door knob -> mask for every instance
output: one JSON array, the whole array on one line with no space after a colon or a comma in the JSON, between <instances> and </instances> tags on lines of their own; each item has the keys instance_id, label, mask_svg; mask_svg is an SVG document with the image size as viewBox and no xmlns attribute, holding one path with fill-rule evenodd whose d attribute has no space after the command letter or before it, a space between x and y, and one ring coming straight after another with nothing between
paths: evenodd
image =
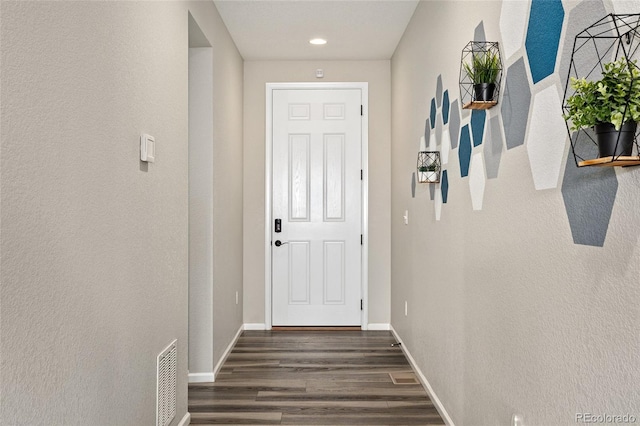
<instances>
[{"instance_id":1,"label":"door knob","mask_svg":"<svg viewBox=\"0 0 640 426\"><path fill-rule=\"evenodd\" d=\"M288 242L283 242L279 240L276 240L275 242L275 246L278 247L282 246L280 245L288 244Z\"/></svg>"}]
</instances>

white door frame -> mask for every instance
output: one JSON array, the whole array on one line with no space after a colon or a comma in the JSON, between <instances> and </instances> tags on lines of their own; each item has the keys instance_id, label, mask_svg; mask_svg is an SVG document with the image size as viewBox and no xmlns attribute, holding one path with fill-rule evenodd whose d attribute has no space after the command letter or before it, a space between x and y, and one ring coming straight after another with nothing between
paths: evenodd
<instances>
[{"instance_id":1,"label":"white door frame","mask_svg":"<svg viewBox=\"0 0 640 426\"><path fill-rule=\"evenodd\" d=\"M272 273L271 269L272 255L272 247L271 243L272 233L272 149L273 91L279 89L323 90L338 89L360 89L362 94L363 113L362 118L362 168L363 172L362 191L362 231L363 235L361 275L361 290L363 305L361 316L361 330L367 330L368 326L368 82L330 83L310 83L266 83L266 123L265 146L265 238L264 242L265 252L265 325L267 330L272 329Z\"/></svg>"}]
</instances>

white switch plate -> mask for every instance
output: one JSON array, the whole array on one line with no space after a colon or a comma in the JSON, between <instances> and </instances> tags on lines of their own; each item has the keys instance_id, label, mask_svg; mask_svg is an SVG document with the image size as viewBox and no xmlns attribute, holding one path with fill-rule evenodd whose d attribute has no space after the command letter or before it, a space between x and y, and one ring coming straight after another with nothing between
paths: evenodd
<instances>
[{"instance_id":1,"label":"white switch plate","mask_svg":"<svg viewBox=\"0 0 640 426\"><path fill-rule=\"evenodd\" d=\"M155 162L155 139L153 136L146 134L142 134L140 138L140 157L141 161L150 162Z\"/></svg>"},{"instance_id":2,"label":"white switch plate","mask_svg":"<svg viewBox=\"0 0 640 426\"><path fill-rule=\"evenodd\" d=\"M404 223L406 225L408 225L409 221L409 214L408 210L405 210L403 217Z\"/></svg>"}]
</instances>

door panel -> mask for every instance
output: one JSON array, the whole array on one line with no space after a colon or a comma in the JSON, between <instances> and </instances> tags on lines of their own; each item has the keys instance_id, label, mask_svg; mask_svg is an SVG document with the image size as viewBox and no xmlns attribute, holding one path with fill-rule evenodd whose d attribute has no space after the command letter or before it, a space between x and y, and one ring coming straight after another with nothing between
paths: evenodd
<instances>
[{"instance_id":1,"label":"door panel","mask_svg":"<svg viewBox=\"0 0 640 426\"><path fill-rule=\"evenodd\" d=\"M273 159L272 194L273 218L282 219L281 233L272 233L272 241L279 240L282 244L272 246L272 325L361 325L360 301L361 297L361 227L362 207L361 156L361 91L357 89L306 90L273 90Z\"/></svg>"}]
</instances>

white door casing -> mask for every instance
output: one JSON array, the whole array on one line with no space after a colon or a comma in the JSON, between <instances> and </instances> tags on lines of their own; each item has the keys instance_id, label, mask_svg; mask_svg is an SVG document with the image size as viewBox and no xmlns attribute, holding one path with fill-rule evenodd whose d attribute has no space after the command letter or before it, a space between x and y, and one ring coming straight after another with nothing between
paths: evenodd
<instances>
[{"instance_id":1,"label":"white door casing","mask_svg":"<svg viewBox=\"0 0 640 426\"><path fill-rule=\"evenodd\" d=\"M266 241L269 258L266 266L267 296L265 322L268 329L272 325L362 325L366 330L366 244L366 180L361 171L366 171L366 115L362 106L366 105L366 83L316 84L267 84L267 184ZM281 219L282 232L275 234L274 219ZM279 240L283 245L272 244Z\"/></svg>"}]
</instances>

